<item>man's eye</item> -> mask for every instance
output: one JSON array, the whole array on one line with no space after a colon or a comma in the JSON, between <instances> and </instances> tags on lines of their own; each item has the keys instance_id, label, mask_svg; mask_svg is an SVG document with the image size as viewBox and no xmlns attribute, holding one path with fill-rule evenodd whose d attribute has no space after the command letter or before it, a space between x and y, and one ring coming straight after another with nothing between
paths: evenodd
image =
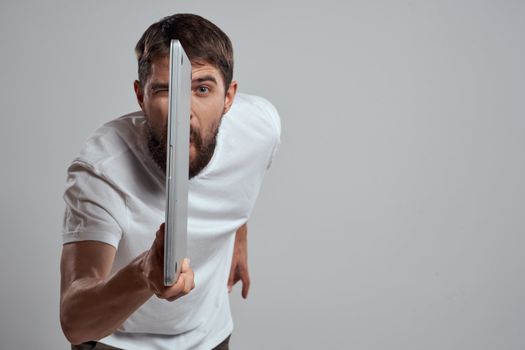
<instances>
[{"instance_id":1,"label":"man's eye","mask_svg":"<svg viewBox=\"0 0 525 350\"><path fill-rule=\"evenodd\" d=\"M200 94L205 94L209 92L209 88L205 86L200 86L197 88L197 92Z\"/></svg>"}]
</instances>

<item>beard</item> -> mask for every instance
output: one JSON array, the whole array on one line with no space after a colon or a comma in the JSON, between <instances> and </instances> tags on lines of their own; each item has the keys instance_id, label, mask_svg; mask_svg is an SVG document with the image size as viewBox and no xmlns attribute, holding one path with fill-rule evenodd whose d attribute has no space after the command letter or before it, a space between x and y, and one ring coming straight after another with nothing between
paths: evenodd
<instances>
[{"instance_id":1,"label":"beard","mask_svg":"<svg viewBox=\"0 0 525 350\"><path fill-rule=\"evenodd\" d=\"M211 135L203 139L199 131L190 126L190 139L196 150L196 154L193 160L190 159L189 164L189 179L190 179L199 174L209 163L214 153L216 145L219 128L222 118L221 116L218 123L211 126L208 135ZM154 161L164 173L166 173L167 141L167 124L164 128L164 132L161 138L156 137L151 127L148 122L148 148L151 156Z\"/></svg>"}]
</instances>

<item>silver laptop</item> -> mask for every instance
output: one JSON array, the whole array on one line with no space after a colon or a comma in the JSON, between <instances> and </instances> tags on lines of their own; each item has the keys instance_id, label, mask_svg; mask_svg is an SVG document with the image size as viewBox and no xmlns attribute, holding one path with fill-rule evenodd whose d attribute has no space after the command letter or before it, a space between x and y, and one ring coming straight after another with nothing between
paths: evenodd
<instances>
[{"instance_id":1,"label":"silver laptop","mask_svg":"<svg viewBox=\"0 0 525 350\"><path fill-rule=\"evenodd\" d=\"M187 257L187 215L188 199L190 126L191 74L191 63L178 40L172 40L170 47L170 68L167 149L166 190L166 202L164 264L164 284L169 287L176 282L180 273L182 260Z\"/></svg>"}]
</instances>

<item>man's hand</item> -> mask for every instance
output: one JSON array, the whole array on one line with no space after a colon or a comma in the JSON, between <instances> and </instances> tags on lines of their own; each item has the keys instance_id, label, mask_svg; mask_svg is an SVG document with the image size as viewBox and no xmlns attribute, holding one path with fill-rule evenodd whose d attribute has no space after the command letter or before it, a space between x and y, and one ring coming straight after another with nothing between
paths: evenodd
<instances>
[{"instance_id":1,"label":"man's hand","mask_svg":"<svg viewBox=\"0 0 525 350\"><path fill-rule=\"evenodd\" d=\"M242 297L246 300L250 286L250 279L248 269L247 244L247 224L244 224L237 230L235 240L234 249L230 273L228 281L228 291L231 292L232 288L239 280L242 281Z\"/></svg>"},{"instance_id":2,"label":"man's hand","mask_svg":"<svg viewBox=\"0 0 525 350\"><path fill-rule=\"evenodd\" d=\"M190 292L194 287L194 276L187 259L183 262L181 273L175 285L168 287L163 286L164 225L161 225L151 248L137 257L132 261L114 274L110 275L116 252L114 247L105 243L93 241L86 241L64 244L61 261L61 286L60 319L64 333L69 341L73 344L79 344L87 341L100 339L116 331L125 320L151 297L154 293L160 298L172 301Z\"/></svg>"},{"instance_id":3,"label":"man's hand","mask_svg":"<svg viewBox=\"0 0 525 350\"><path fill-rule=\"evenodd\" d=\"M169 301L173 301L189 293L195 287L194 278L194 274L189 265L189 259L184 259L181 268L181 272L175 284L171 286L164 286L163 266L164 254L164 233L165 224L163 223L157 232L156 237L150 249L141 255L140 267L145 278L149 289L158 297Z\"/></svg>"}]
</instances>

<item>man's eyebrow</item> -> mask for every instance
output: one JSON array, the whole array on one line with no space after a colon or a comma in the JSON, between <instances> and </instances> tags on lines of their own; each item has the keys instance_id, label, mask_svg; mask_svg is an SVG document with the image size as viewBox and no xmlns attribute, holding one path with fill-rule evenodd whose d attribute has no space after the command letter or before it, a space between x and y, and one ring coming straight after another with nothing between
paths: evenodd
<instances>
[{"instance_id":1,"label":"man's eyebrow","mask_svg":"<svg viewBox=\"0 0 525 350\"><path fill-rule=\"evenodd\" d=\"M169 89L169 84L167 83L156 82L152 82L151 84L150 82L150 88L154 90L163 89Z\"/></svg>"},{"instance_id":2,"label":"man's eyebrow","mask_svg":"<svg viewBox=\"0 0 525 350\"><path fill-rule=\"evenodd\" d=\"M193 79L192 83L196 83L194 82L200 83L208 81L210 81L216 84L217 84L217 81L215 77L211 75L206 75L195 79Z\"/></svg>"}]
</instances>

